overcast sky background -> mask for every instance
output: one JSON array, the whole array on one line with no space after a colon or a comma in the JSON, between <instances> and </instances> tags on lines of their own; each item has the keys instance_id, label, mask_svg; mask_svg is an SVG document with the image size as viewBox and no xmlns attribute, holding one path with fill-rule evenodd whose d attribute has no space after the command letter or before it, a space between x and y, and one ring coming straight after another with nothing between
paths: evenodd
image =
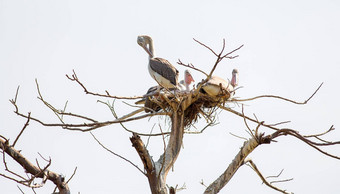
<instances>
[{"instance_id":1,"label":"overcast sky background","mask_svg":"<svg viewBox=\"0 0 340 194\"><path fill-rule=\"evenodd\" d=\"M18 106L23 113L32 112L32 116L37 117L47 122L58 122L57 117L38 100L34 81L37 77L44 98L61 110L68 99L68 111L87 115L101 121L112 120L112 115L106 106L97 102L100 98L86 95L78 85L66 79L65 74L71 74L74 68L80 80L92 91L101 92L108 90L110 94L124 96L143 95L149 87L156 84L147 71L147 53L135 43L138 35L147 34L154 39L156 55L166 59L175 65L178 59L207 71L211 70L216 58L206 49L194 42L193 37L219 51L225 37L228 51L245 44L238 53L238 58L221 62L214 74L230 79L232 69L237 68L240 73L240 85L244 87L237 91L237 96L243 98L264 94L274 94L301 101L306 100L323 81L323 86L314 98L306 105L297 105L273 99L263 99L246 103L245 113L251 116L254 112L258 119L271 124L288 120L292 122L282 126L300 130L302 134L320 133L333 125L338 129L325 137L331 140L340 140L340 94L339 89L340 57L340 2L335 0L315 1L173 1L169 2L159 1L59 1L12 1L0 0L0 134L13 141L26 121L13 113L14 108L8 100L13 98L19 84ZM50 170L70 177L75 167L79 168L69 185L73 193L150 193L147 178L131 165L107 152L96 143L89 133L67 131L60 128L44 127L32 121L15 147L33 163L37 157L44 164L37 152L52 159ZM167 183L172 186L185 184L187 189L179 193L202 193L206 188L199 183L202 179L207 186L222 173L237 153L244 141L229 134L249 137L242 119L230 113L222 112L219 116L220 124L208 129L201 135L184 135L184 146L174 166L174 171L169 173ZM292 137L280 137L277 143L259 146L250 156L265 176L276 175L283 169L282 179L295 178L289 182L276 185L295 193L339 193L340 161L325 156ZM97 129L94 133L107 147L129 159L143 169L142 163L128 138L132 135L118 125ZM229 183L220 193L278 193L263 184L254 171L247 166L242 166ZM126 124L131 129L145 133L150 132L153 124L159 122L167 130L166 119L155 118ZM157 160L164 149L161 137L151 139L149 146L151 155ZM0 193L21 193L15 183L0 177ZM122 115L135 110L119 101L116 106L118 114ZM49 182L36 193L51 193L55 185ZM339 146L325 149L334 155L340 155L340 150ZM22 172L20 168L7 157L10 168ZM202 74L192 71L196 82L204 78ZM201 120L196 126L199 131L205 123ZM182 77L184 68L177 65ZM32 193L29 189L19 186L27 193ZM272 131L261 128L266 134ZM5 170L1 162L1 174Z\"/></svg>"}]
</instances>

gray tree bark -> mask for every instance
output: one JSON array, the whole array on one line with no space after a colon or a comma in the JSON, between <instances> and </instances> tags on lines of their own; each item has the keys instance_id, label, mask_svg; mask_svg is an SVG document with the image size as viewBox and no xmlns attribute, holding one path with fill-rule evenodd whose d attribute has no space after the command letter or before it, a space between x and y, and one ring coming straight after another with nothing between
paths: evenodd
<instances>
[{"instance_id":1,"label":"gray tree bark","mask_svg":"<svg viewBox=\"0 0 340 194\"><path fill-rule=\"evenodd\" d=\"M167 194L168 190L166 186L166 178L169 171L174 164L180 152L183 138L184 130L184 126L183 122L184 120L184 116L183 111L174 111L171 116L171 129L170 138L168 143L165 149L165 151L160 157L157 162L153 161L142 141L138 135L134 134L130 139L132 143L139 155L144 165L144 169L146 170L146 176L148 177L150 188L153 194Z\"/></svg>"},{"instance_id":2,"label":"gray tree bark","mask_svg":"<svg viewBox=\"0 0 340 194\"><path fill-rule=\"evenodd\" d=\"M8 141L6 141L0 138L0 148L10 156L19 164L26 170L26 172L38 178L46 179L52 181L57 187L59 191L59 194L70 194L70 190L67 183L65 182L64 177L58 174L47 169L44 171L38 167L34 165L20 153L20 152L10 145L9 145Z\"/></svg>"}]
</instances>

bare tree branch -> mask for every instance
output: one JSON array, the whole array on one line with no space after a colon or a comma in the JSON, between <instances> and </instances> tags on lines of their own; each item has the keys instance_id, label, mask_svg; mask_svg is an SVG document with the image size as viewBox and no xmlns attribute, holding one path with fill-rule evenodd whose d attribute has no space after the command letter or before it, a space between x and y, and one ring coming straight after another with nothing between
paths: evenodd
<instances>
[{"instance_id":1,"label":"bare tree branch","mask_svg":"<svg viewBox=\"0 0 340 194\"><path fill-rule=\"evenodd\" d=\"M238 55L236 56L229 56L232 54L242 48L245 45L242 45L235 49L229 52L224 55L223 54L225 47L225 40L223 40L223 44L221 52L218 54L214 51L210 47L195 39L193 40L195 41L209 50L217 57L217 59L213 67L207 77L206 80L208 80L210 79L218 64L221 61L225 58L233 59L234 58L238 57ZM204 81L202 84L205 83Z\"/></svg>"},{"instance_id":2,"label":"bare tree branch","mask_svg":"<svg viewBox=\"0 0 340 194\"><path fill-rule=\"evenodd\" d=\"M49 170L46 169L49 165L42 169L39 168L34 165L28 160L17 150L11 146L10 146L8 142L2 139L0 139L0 148L10 156L19 164L29 173L34 176L29 180L24 181L20 181L2 174L0 175L11 180L13 180L19 183L32 188L36 187L40 187L42 185L31 185L31 182L36 178L40 178L44 179L46 175L47 179L51 181L58 187L60 194L69 194L70 192L67 183L64 182L64 177Z\"/></svg>"},{"instance_id":3,"label":"bare tree branch","mask_svg":"<svg viewBox=\"0 0 340 194\"><path fill-rule=\"evenodd\" d=\"M261 98L276 98L286 101L296 104L302 105L307 104L309 100L311 100L314 96L319 90L323 84L322 82L319 86L309 98L303 102L299 102L286 98L280 96L272 95L262 95L250 98L244 99L236 99L233 101L239 102L250 101Z\"/></svg>"},{"instance_id":4,"label":"bare tree branch","mask_svg":"<svg viewBox=\"0 0 340 194\"><path fill-rule=\"evenodd\" d=\"M109 149L105 146L96 138L92 132L90 132L91 136L95 139L98 144L107 151L116 156L120 158L129 163L136 168L144 175L146 174L135 164L126 158L116 153Z\"/></svg>"},{"instance_id":5,"label":"bare tree branch","mask_svg":"<svg viewBox=\"0 0 340 194\"><path fill-rule=\"evenodd\" d=\"M23 132L29 124L30 118L30 114L32 113L28 113L28 114L27 118L28 116L27 121L22 129L14 141L13 145L12 146L14 147L16 143L22 134ZM15 100L16 102L16 99Z\"/></svg>"},{"instance_id":6,"label":"bare tree branch","mask_svg":"<svg viewBox=\"0 0 340 194\"><path fill-rule=\"evenodd\" d=\"M30 116L30 120L36 121L37 122L44 126L55 127L62 127L65 129L78 131L87 132L95 129L113 124L120 123L128 122L137 120L158 115L169 115L169 113L163 112L159 112L157 113L153 113L145 114L143 115L130 118L126 118L127 116L122 117L127 119L122 119L120 118L112 121L96 122L78 124L58 123L47 123L40 120L34 117ZM28 116L25 115L19 112L17 105L15 104L13 100L11 100L12 104L14 105L16 110L14 112L18 115L24 118L28 119ZM73 116L75 115L71 115L69 116Z\"/></svg>"},{"instance_id":7,"label":"bare tree branch","mask_svg":"<svg viewBox=\"0 0 340 194\"><path fill-rule=\"evenodd\" d=\"M213 194L217 193L226 185L236 172L238 169L243 163L244 159L260 144L253 138L252 138L247 141L245 141L238 154L237 154L232 162L224 172L212 183L207 187L204 193L207 194Z\"/></svg>"},{"instance_id":8,"label":"bare tree branch","mask_svg":"<svg viewBox=\"0 0 340 194\"><path fill-rule=\"evenodd\" d=\"M195 70L199 72L200 72L208 77L208 74L201 70L193 66L195 65L191 64L186 64L182 63L182 62L179 58L177 64L182 65L182 66L190 68Z\"/></svg>"},{"instance_id":9,"label":"bare tree branch","mask_svg":"<svg viewBox=\"0 0 340 194\"><path fill-rule=\"evenodd\" d=\"M285 194L289 194L289 193L285 191L287 190L278 189L280 188L276 187L267 181L266 179L259 170L255 164L251 159L247 159L243 162L245 163L249 163L253 170L256 172L263 182L264 183L269 187L275 190Z\"/></svg>"},{"instance_id":10,"label":"bare tree branch","mask_svg":"<svg viewBox=\"0 0 340 194\"><path fill-rule=\"evenodd\" d=\"M203 43L199 41L194 38L193 39L193 40L201 45L209 50L217 57L219 56L217 55L219 54L215 53L215 51L208 46Z\"/></svg>"},{"instance_id":11,"label":"bare tree branch","mask_svg":"<svg viewBox=\"0 0 340 194\"><path fill-rule=\"evenodd\" d=\"M84 90L85 93L88 94L101 97L105 97L119 99L136 99L144 97L142 96L127 97L121 96L114 96L110 95L106 90L106 94L102 94L96 93L89 91L79 79L74 70L73 69L73 74L70 76L66 74L66 76L69 80L77 82Z\"/></svg>"},{"instance_id":12,"label":"bare tree branch","mask_svg":"<svg viewBox=\"0 0 340 194\"><path fill-rule=\"evenodd\" d=\"M70 177L66 182L67 183L69 183L76 173L77 169L77 167L75 167L74 171Z\"/></svg>"},{"instance_id":13,"label":"bare tree branch","mask_svg":"<svg viewBox=\"0 0 340 194\"><path fill-rule=\"evenodd\" d=\"M113 101L111 106L110 103L107 102L107 103L101 101L97 101L104 104L110 109L110 110L114 117L114 118L119 119L123 119L128 118L142 111L139 109L130 113L119 118L114 108L114 101ZM134 133L140 136L160 136L166 134L171 134L168 132L162 133L164 132L159 133L149 134L139 133L131 130L127 128L122 124L124 123L120 123L120 124L125 130L129 132Z\"/></svg>"}]
</instances>

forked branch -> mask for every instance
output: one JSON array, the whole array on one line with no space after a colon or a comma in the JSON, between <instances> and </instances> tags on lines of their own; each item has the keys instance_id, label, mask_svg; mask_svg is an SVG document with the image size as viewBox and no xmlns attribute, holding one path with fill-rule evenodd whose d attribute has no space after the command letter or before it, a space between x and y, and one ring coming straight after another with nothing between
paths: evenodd
<instances>
[{"instance_id":1,"label":"forked branch","mask_svg":"<svg viewBox=\"0 0 340 194\"><path fill-rule=\"evenodd\" d=\"M245 163L249 163L249 164L254 171L256 172L263 182L264 184L271 188L284 194L291 194L289 193L285 190L283 190L275 186L271 183L266 180L266 179L262 174L255 164L251 159L247 159L243 162ZM286 182L291 180L293 179L286 179L288 180L279 181L282 182Z\"/></svg>"},{"instance_id":2,"label":"forked branch","mask_svg":"<svg viewBox=\"0 0 340 194\"><path fill-rule=\"evenodd\" d=\"M274 95L262 95L250 98L244 99L234 99L233 101L239 102L250 101L262 98L275 98L290 102L296 104L302 105L307 104L309 100L311 100L314 96L319 90L323 84L324 83L321 83L311 96L306 100L302 102L300 102L286 98L280 96Z\"/></svg>"},{"instance_id":3,"label":"forked branch","mask_svg":"<svg viewBox=\"0 0 340 194\"><path fill-rule=\"evenodd\" d=\"M66 76L69 80L74 81L80 85L84 90L85 93L88 94L95 96L111 98L118 99L136 99L143 98L143 96L126 97L124 96L116 96L110 95L108 91L105 91L105 94L96 93L88 90L83 83L79 80L77 75L76 74L74 70L73 69L73 74L70 76L66 74Z\"/></svg>"},{"instance_id":4,"label":"forked branch","mask_svg":"<svg viewBox=\"0 0 340 194\"><path fill-rule=\"evenodd\" d=\"M24 168L27 173L31 174L32 177L28 179L23 179L19 180L16 178L12 178L3 174L0 174L0 176L2 176L11 180L13 180L19 183L28 187L34 188L41 187L45 182L45 180L49 180L53 182L58 188L60 194L69 194L70 192L68 185L65 181L64 177L63 176L51 171L47 169L50 164L50 163L44 168L43 169L38 166L36 166L33 164L20 153L20 151L16 150L14 147L10 146L8 140L3 138L0 138L0 148L11 157L20 165ZM42 184L33 184L33 182L35 178L39 178L43 179ZM3 161L5 164L5 160L3 157ZM7 165L5 165L6 167L7 169Z\"/></svg>"},{"instance_id":5,"label":"forked branch","mask_svg":"<svg viewBox=\"0 0 340 194\"><path fill-rule=\"evenodd\" d=\"M205 191L205 193L209 193L213 194L219 192L229 181L236 172L240 166L248 162L253 168L264 182L268 186L273 189L274 189L283 193L287 193L286 191L278 188L272 185L272 183L268 183L259 171L254 163L250 160L245 160L246 158L258 145L271 143L275 139L281 136L292 136L297 138L322 153L326 155L340 160L340 157L335 155L330 154L324 151L319 148L321 146L327 146L336 145L340 144L340 141L334 142L329 141L325 142L316 142L309 139L311 137L320 136L328 133L334 130L332 128L328 130L323 133L319 134L304 136L305 135L300 135L298 131L290 129L278 129L273 133L268 135L264 135L264 133L259 133L259 128L263 122L260 122L255 130L249 130L251 134L252 138L244 142L244 144L232 162L220 177L216 179L213 183L209 185ZM244 119L246 117L243 115ZM246 119L244 121L246 124Z\"/></svg>"},{"instance_id":6,"label":"forked branch","mask_svg":"<svg viewBox=\"0 0 340 194\"><path fill-rule=\"evenodd\" d=\"M91 131L95 129L110 125L138 120L154 116L161 115L169 115L169 113L163 112L145 114L143 115L132 117L137 113L142 112L139 110L135 113L126 115L123 116L114 120L109 121L105 121L99 122L92 118L83 115L72 113L66 113L56 108L45 100L42 95L39 86L38 82L36 81L37 88L38 94L38 99L42 101L44 105L50 109L58 118L62 122L58 123L51 123L45 122L37 118L30 115L26 115L20 112L17 103L18 89L14 99L10 100L14 107L15 107L15 111L14 111L17 115L22 117L39 123L44 126L53 127L61 127L64 129L76 131L86 132ZM66 116L74 118L79 118L85 120L81 123L65 123L63 120L63 116ZM143 135L149 135L147 134L140 134ZM161 135L160 133L156 135Z\"/></svg>"},{"instance_id":7,"label":"forked branch","mask_svg":"<svg viewBox=\"0 0 340 194\"><path fill-rule=\"evenodd\" d=\"M237 57L238 57L238 55L232 56L231 55L235 52L241 49L244 45L242 45L235 49L225 54L223 54L223 53L225 49L225 39L223 39L223 45L220 53L218 55L215 51L205 44L195 39L193 40L195 41L209 50L217 57L216 61L213 67L207 77L206 80L209 80L211 77L217 66L224 58L233 59Z\"/></svg>"}]
</instances>

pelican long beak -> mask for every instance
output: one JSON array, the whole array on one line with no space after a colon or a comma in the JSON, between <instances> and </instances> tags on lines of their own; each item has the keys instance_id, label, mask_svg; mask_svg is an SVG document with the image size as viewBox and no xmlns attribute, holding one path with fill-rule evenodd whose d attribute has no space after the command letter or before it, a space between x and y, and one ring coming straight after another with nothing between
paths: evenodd
<instances>
[{"instance_id":1,"label":"pelican long beak","mask_svg":"<svg viewBox=\"0 0 340 194\"><path fill-rule=\"evenodd\" d=\"M189 85L193 82L195 82L195 81L192 76L191 74L186 74L185 77L185 81L187 85Z\"/></svg>"},{"instance_id":2,"label":"pelican long beak","mask_svg":"<svg viewBox=\"0 0 340 194\"><path fill-rule=\"evenodd\" d=\"M153 55L146 46L143 46L143 49L148 53L150 58L151 58L155 57Z\"/></svg>"},{"instance_id":3,"label":"pelican long beak","mask_svg":"<svg viewBox=\"0 0 340 194\"><path fill-rule=\"evenodd\" d=\"M191 75L190 74L189 79L190 84L191 82L195 82L195 81Z\"/></svg>"}]
</instances>

